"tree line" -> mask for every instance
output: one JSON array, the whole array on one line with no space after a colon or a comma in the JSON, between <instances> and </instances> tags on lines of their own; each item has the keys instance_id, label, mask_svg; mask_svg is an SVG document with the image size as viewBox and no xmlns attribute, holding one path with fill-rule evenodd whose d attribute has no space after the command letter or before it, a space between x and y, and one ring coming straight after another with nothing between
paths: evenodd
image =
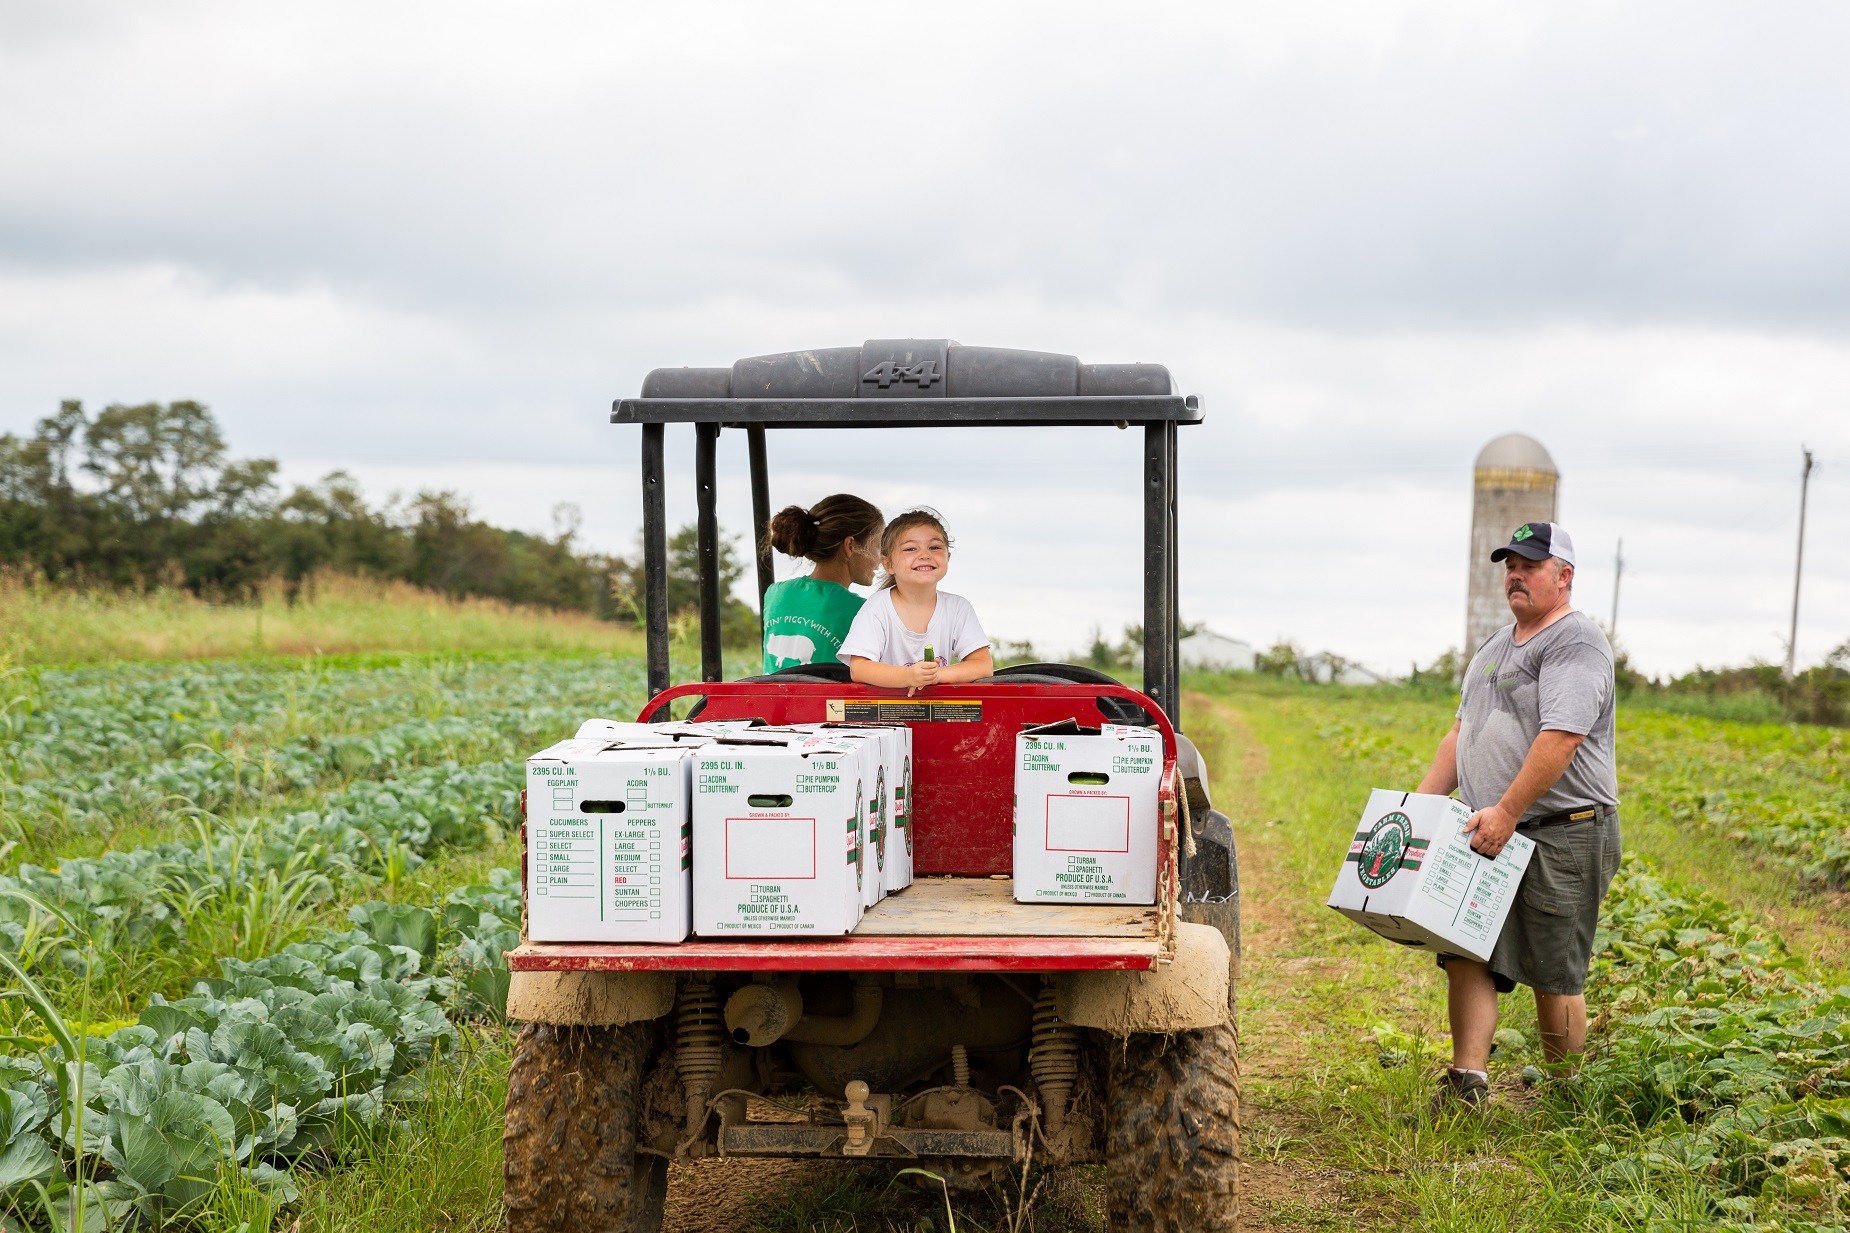
<instances>
[{"instance_id":1,"label":"tree line","mask_svg":"<svg viewBox=\"0 0 1850 1233\"><path fill-rule=\"evenodd\" d=\"M291 596L322 570L397 579L441 593L587 612L612 621L640 622L643 588L641 561L580 546L576 508L557 506L553 536L496 527L474 517L466 500L454 492L429 490L374 506L347 472L335 470L317 483L282 489L277 460L232 458L220 427L206 405L193 401L108 406L93 416L69 399L27 435L0 434L0 566L36 573L52 583L144 590L168 586L230 603L250 599L269 579L280 579ZM668 586L670 611L683 622L698 606L696 531L687 525L671 537ZM735 541L722 536L721 561L727 641L748 644L757 639L756 615L730 593L746 567Z\"/></svg>"}]
</instances>

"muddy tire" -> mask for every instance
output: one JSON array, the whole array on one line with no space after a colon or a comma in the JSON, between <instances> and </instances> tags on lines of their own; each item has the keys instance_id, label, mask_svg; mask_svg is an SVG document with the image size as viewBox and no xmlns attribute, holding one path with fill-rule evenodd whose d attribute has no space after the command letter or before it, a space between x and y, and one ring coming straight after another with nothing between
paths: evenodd
<instances>
[{"instance_id":1,"label":"muddy tire","mask_svg":"<svg viewBox=\"0 0 1850 1233\"><path fill-rule=\"evenodd\" d=\"M504 1196L508 1233L659 1233L666 1191L665 1158L636 1151L642 1080L658 1046L655 1024L641 1023L611 1028L578 1028L529 1023L519 1034L509 1074L504 1135Z\"/></svg>"},{"instance_id":2,"label":"muddy tire","mask_svg":"<svg viewBox=\"0 0 1850 1233\"><path fill-rule=\"evenodd\" d=\"M1236 1037L1231 1023L1166 1035L1134 1035L1125 1042L1111 1042L1106 1118L1107 1204L1111 1233L1232 1233L1238 1222L1238 1137Z\"/></svg>"}]
</instances>

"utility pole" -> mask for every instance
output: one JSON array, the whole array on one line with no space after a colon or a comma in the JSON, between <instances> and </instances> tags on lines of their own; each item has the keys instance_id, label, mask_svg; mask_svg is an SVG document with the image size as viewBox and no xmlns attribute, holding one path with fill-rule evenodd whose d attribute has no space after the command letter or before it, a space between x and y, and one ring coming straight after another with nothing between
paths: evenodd
<instances>
[{"instance_id":1,"label":"utility pole","mask_svg":"<svg viewBox=\"0 0 1850 1233\"><path fill-rule=\"evenodd\" d=\"M1623 552L1623 541L1621 536L1618 542L1617 551L1615 557L1615 578L1611 617L1608 632L1609 637L1616 639L1616 627L1619 604L1620 589L1624 565Z\"/></svg>"},{"instance_id":2,"label":"utility pole","mask_svg":"<svg viewBox=\"0 0 1850 1233\"><path fill-rule=\"evenodd\" d=\"M1800 588L1802 572L1804 538L1809 479L1814 463L1812 452L1802 445L1803 462L1801 480L1801 498L1792 611L1784 676L1788 681L1794 676Z\"/></svg>"}]
</instances>

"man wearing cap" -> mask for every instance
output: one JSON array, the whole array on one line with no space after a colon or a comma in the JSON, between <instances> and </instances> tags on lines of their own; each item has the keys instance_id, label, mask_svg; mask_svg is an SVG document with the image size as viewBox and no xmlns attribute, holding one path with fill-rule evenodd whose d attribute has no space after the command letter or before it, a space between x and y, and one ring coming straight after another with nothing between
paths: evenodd
<instances>
[{"instance_id":1,"label":"man wearing cap","mask_svg":"<svg viewBox=\"0 0 1850 1233\"><path fill-rule=\"evenodd\" d=\"M1526 523L1490 559L1504 563L1506 600L1515 619L1478 648L1466 671L1457 715L1418 791L1446 795L1456 790L1473 813L1467 825L1474 850L1493 858L1519 828L1536 846L1488 965L1448 954L1438 958L1448 978L1448 1006L1454 1053L1434 1106L1457 1100L1476 1107L1488 1100L1487 1064L1498 1015L1497 995L1524 983L1533 989L1544 1057L1556 1068L1583 1050L1586 1030L1584 989L1601 902L1618 867L1621 850L1614 748L1615 683L1612 650L1598 624L1570 605L1575 556L1570 536L1555 523Z\"/></svg>"}]
</instances>

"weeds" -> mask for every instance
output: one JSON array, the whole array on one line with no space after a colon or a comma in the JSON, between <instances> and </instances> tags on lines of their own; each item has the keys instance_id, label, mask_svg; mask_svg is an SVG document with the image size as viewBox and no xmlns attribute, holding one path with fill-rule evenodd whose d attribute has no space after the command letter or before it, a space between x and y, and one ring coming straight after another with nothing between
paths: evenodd
<instances>
[{"instance_id":1,"label":"weeds","mask_svg":"<svg viewBox=\"0 0 1850 1233\"><path fill-rule=\"evenodd\" d=\"M216 604L179 590L158 590L143 594L55 587L0 571L0 626L17 663L40 664L242 656L257 651L297 656L389 650L412 652L560 652L580 656L602 653L637 655L641 638L635 630L580 613L521 606L484 598L451 599L406 584L324 574L293 596L281 582L266 583L253 605ZM261 619L261 643L254 639Z\"/></svg>"}]
</instances>

